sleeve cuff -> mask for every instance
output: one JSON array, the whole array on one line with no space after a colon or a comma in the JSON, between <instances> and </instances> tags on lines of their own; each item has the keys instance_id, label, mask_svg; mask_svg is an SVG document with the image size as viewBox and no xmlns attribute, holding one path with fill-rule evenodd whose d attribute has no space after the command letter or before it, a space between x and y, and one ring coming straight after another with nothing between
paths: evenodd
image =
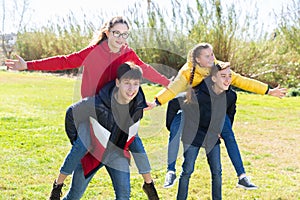
<instances>
[{"instance_id":1,"label":"sleeve cuff","mask_svg":"<svg viewBox=\"0 0 300 200\"><path fill-rule=\"evenodd\" d=\"M157 106L161 106L161 104L158 100L156 97L155 102L157 105Z\"/></svg>"},{"instance_id":2,"label":"sleeve cuff","mask_svg":"<svg viewBox=\"0 0 300 200\"><path fill-rule=\"evenodd\" d=\"M271 86L269 84L268 87L265 93L266 94L268 94L270 89L271 89Z\"/></svg>"}]
</instances>

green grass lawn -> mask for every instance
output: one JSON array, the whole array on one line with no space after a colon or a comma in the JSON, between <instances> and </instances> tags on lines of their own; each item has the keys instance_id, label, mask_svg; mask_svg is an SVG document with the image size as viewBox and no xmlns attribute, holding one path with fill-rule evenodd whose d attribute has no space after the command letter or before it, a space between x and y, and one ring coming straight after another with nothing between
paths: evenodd
<instances>
[{"instance_id":1,"label":"green grass lawn","mask_svg":"<svg viewBox=\"0 0 300 200\"><path fill-rule=\"evenodd\" d=\"M72 147L64 131L64 117L66 108L78 98L79 84L77 79L37 73L15 72L0 71L0 142L1 146L0 179L0 200L32 200L47 199L52 188L52 184L58 173L65 156ZM300 200L300 97L292 97L280 99L272 97L238 92L237 112L233 128L239 145L247 174L251 177L253 182L259 186L259 190L249 191L236 188L237 178L223 143L221 143L223 176L223 199L227 200L240 199L251 200L256 199L273 200ZM152 173L160 197L164 200L176 199L178 181L173 188L164 189L163 185L166 169L166 163L168 132L165 126L165 117L166 105L165 105L146 112L140 128L139 133L143 141L152 166ZM189 199L211 199L210 173L203 150L201 150L190 182ZM89 186L82 199L90 200L115 199L111 183L105 168L99 170ZM143 181L133 162L131 180L132 200L143 200L147 199L141 188ZM148 100L152 102L153 96L162 88L157 86L143 85ZM177 163L177 177L180 173L182 158L181 153ZM69 187L71 177L66 180L66 186L63 190L64 194Z\"/></svg>"}]
</instances>

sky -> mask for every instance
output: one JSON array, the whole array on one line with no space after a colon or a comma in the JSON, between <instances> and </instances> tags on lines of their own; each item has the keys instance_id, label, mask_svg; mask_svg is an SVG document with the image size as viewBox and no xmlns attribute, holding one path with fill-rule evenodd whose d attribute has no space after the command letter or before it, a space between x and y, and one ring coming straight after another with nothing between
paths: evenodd
<instances>
[{"instance_id":1,"label":"sky","mask_svg":"<svg viewBox=\"0 0 300 200\"><path fill-rule=\"evenodd\" d=\"M110 12L123 15L123 11L135 3L140 3L146 11L147 7L147 0L84 0L86 1L78 0L74 0L70 1L64 0L29 0L30 13L27 14L24 20L28 26L33 25L37 25L46 24L50 20L58 16L65 16L66 14L71 12L76 13L84 13L87 15L94 15L99 14L99 9L103 10L106 12ZM241 9L246 9L254 11L254 6L256 2L259 12L258 14L261 21L265 24L266 28L271 30L277 23L274 18L270 17L270 13L274 11L279 13L282 6L288 4L288 2L292 2L292 0L221 0L222 3L228 4L239 1L244 3L239 3L236 5L242 5ZM162 8L168 9L173 7L170 4L170 0L151 0L158 4ZM5 23L5 32L14 32L15 28L8 25L12 23ZM194 5L196 0L179 1L189 3L189 5ZM12 1L1 0L6 2L6 4L12 3ZM9 17L6 17L6 21L10 21ZM21 2L24 0L15 0Z\"/></svg>"}]
</instances>

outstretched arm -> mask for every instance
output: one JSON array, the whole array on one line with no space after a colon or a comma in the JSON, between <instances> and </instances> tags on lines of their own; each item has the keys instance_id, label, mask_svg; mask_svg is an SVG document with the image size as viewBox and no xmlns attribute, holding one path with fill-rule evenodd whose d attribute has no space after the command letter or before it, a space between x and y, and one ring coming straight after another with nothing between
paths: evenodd
<instances>
[{"instance_id":1,"label":"outstretched arm","mask_svg":"<svg viewBox=\"0 0 300 200\"><path fill-rule=\"evenodd\" d=\"M232 71L232 85L233 85L244 90L258 94L268 94L272 96L281 98L285 96L287 92L287 89L285 88L281 88L279 84L276 88L271 88L266 84L260 81L246 77L242 76L239 74Z\"/></svg>"},{"instance_id":2,"label":"outstretched arm","mask_svg":"<svg viewBox=\"0 0 300 200\"><path fill-rule=\"evenodd\" d=\"M279 84L276 88L270 89L269 90L267 94L272 96L280 98L284 97L287 93L287 88L281 88Z\"/></svg>"},{"instance_id":3,"label":"outstretched arm","mask_svg":"<svg viewBox=\"0 0 300 200\"><path fill-rule=\"evenodd\" d=\"M27 68L27 64L23 58L18 55L16 55L17 59L15 60L11 59L7 59L5 62L5 64L7 67L7 69L16 70L26 70Z\"/></svg>"}]
</instances>

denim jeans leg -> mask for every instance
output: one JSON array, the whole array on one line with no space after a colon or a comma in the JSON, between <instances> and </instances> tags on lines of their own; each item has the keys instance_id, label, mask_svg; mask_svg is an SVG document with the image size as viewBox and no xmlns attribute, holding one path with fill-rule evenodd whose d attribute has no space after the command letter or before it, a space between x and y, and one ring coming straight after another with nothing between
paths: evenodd
<instances>
[{"instance_id":1,"label":"denim jeans leg","mask_svg":"<svg viewBox=\"0 0 300 200\"><path fill-rule=\"evenodd\" d=\"M81 164L78 164L73 174L71 185L71 186L65 197L64 196L63 200L79 200L83 195L90 181L95 174L97 172L95 172L90 176L87 178L85 178L82 166Z\"/></svg>"},{"instance_id":2,"label":"denim jeans leg","mask_svg":"<svg viewBox=\"0 0 300 200\"><path fill-rule=\"evenodd\" d=\"M170 128L170 132L168 146L168 159L167 157L168 165L167 170L176 171L176 162L178 154L180 142L180 139L182 134L184 122L184 117L182 112L176 114L171 124Z\"/></svg>"},{"instance_id":3,"label":"denim jeans leg","mask_svg":"<svg viewBox=\"0 0 300 200\"><path fill-rule=\"evenodd\" d=\"M141 138L137 135L134 140L129 147L129 149L131 152L137 167L140 174L145 174L150 173L151 169L150 165L149 160L142 142Z\"/></svg>"},{"instance_id":4,"label":"denim jeans leg","mask_svg":"<svg viewBox=\"0 0 300 200\"><path fill-rule=\"evenodd\" d=\"M233 132L230 120L228 116L226 116L223 128L221 135L225 143L226 148L229 156L238 176L239 176L244 173L245 173L245 171L240 153L237 143L235 139L234 132Z\"/></svg>"},{"instance_id":5,"label":"denim jeans leg","mask_svg":"<svg viewBox=\"0 0 300 200\"><path fill-rule=\"evenodd\" d=\"M86 154L87 150L86 144L81 140L81 137L77 137L77 138L74 142L70 151L66 157L63 164L62 165L60 171L60 173L67 175L68 175L72 174L75 169L80 162L81 158ZM82 134L89 134L88 129L89 131L88 124L89 123L81 123L78 128L78 132Z\"/></svg>"},{"instance_id":6,"label":"denim jeans leg","mask_svg":"<svg viewBox=\"0 0 300 200\"><path fill-rule=\"evenodd\" d=\"M182 165L182 171L179 179L179 183L177 195L177 200L183 200L187 199L188 193L189 182L192 172L193 174L196 159L198 155L200 148L201 147L196 147L191 145L183 144L184 152L184 161Z\"/></svg>"},{"instance_id":7,"label":"denim jeans leg","mask_svg":"<svg viewBox=\"0 0 300 200\"><path fill-rule=\"evenodd\" d=\"M220 156L220 145L218 144L216 144L211 151L207 154L207 158L211 173L212 181L212 200L221 200L222 198L222 170Z\"/></svg>"},{"instance_id":8,"label":"denim jeans leg","mask_svg":"<svg viewBox=\"0 0 300 200\"><path fill-rule=\"evenodd\" d=\"M112 167L106 166L106 168L111 178L115 193L115 199L118 200L129 200L130 198L130 173L127 171L119 170L115 169Z\"/></svg>"},{"instance_id":9,"label":"denim jeans leg","mask_svg":"<svg viewBox=\"0 0 300 200\"><path fill-rule=\"evenodd\" d=\"M115 193L115 198L118 200L129 200L130 198L130 174L129 163L128 159L118 152L113 151L108 155L107 156L108 160L107 164L105 164L106 169L109 174L112 181L113 186Z\"/></svg>"}]
</instances>

